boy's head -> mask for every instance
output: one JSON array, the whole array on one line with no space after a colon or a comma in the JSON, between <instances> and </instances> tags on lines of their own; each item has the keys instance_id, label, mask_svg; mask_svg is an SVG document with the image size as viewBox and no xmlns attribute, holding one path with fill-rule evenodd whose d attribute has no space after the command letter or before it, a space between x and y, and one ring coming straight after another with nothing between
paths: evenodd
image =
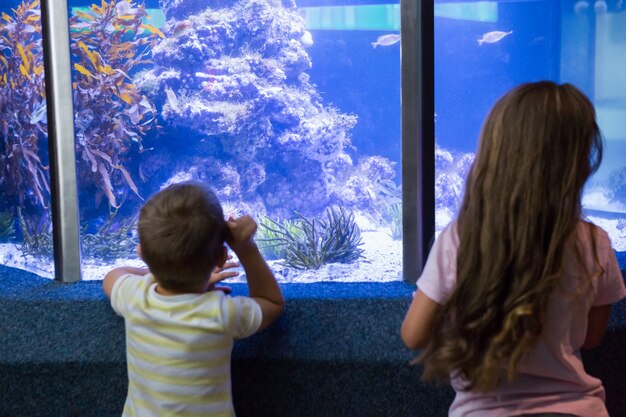
<instances>
[{"instance_id":1,"label":"boy's head","mask_svg":"<svg viewBox=\"0 0 626 417\"><path fill-rule=\"evenodd\" d=\"M142 257L161 286L167 289L182 291L195 289L209 278L212 270L224 257L224 244L228 229L224 217L222 208L216 196L208 186L198 182L184 182L169 186L152 196L141 208L138 223L138 231Z\"/></svg>"}]
</instances>

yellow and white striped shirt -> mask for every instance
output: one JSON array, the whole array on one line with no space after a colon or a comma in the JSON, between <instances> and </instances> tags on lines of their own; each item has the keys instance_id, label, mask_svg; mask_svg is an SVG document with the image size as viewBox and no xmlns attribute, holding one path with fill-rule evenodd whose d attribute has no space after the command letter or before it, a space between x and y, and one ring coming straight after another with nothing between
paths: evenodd
<instances>
[{"instance_id":1,"label":"yellow and white striped shirt","mask_svg":"<svg viewBox=\"0 0 626 417\"><path fill-rule=\"evenodd\" d=\"M152 275L136 276L131 274L120 277L114 284L111 295L111 304L115 312L125 319L128 376L129 384L123 417L197 417L231 417L235 415L231 395L230 363L233 340L249 336L260 328L262 314L260 306L249 297L232 297L220 291L213 291L202 294L184 294L167 297L156 292L156 284Z\"/></svg>"}]
</instances>

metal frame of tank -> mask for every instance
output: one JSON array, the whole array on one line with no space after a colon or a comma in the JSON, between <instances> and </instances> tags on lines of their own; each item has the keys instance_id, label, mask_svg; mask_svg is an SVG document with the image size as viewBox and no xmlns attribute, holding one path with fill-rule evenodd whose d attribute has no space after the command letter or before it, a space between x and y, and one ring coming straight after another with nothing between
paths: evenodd
<instances>
[{"instance_id":1,"label":"metal frame of tank","mask_svg":"<svg viewBox=\"0 0 626 417\"><path fill-rule=\"evenodd\" d=\"M74 282L81 279L81 270L78 201L76 171L76 158L74 136L74 114L73 110L70 54L68 6L66 0L41 0L41 12L48 124L48 134L51 188L51 206L52 214L55 279L62 282Z\"/></svg>"},{"instance_id":2,"label":"metal frame of tank","mask_svg":"<svg viewBox=\"0 0 626 417\"><path fill-rule=\"evenodd\" d=\"M402 121L402 170L403 214L403 279L408 282L415 282L420 274L435 236L435 169L434 146L435 142L434 127L434 2L419 0L401 0L402 103L401 107Z\"/></svg>"}]
</instances>

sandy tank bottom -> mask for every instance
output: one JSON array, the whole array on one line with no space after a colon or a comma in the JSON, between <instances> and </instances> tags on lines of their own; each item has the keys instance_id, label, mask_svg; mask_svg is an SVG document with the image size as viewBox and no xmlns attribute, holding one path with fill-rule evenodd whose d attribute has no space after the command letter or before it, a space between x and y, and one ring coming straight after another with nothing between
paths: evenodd
<instances>
[{"instance_id":1,"label":"sandy tank bottom","mask_svg":"<svg viewBox=\"0 0 626 417\"><path fill-rule=\"evenodd\" d=\"M392 240L387 228L376 228L362 216L358 216L357 223L360 227L363 253L363 257L350 264L334 263L326 264L317 269L305 270L300 270L283 266L280 260L272 260L268 262L279 283L349 282L384 282L402 280L402 240ZM24 256L14 243L0 244L0 264L29 271L41 276L49 278L53 278L52 265L49 260L42 261L31 256ZM83 259L82 272L84 280L101 280L108 271L117 266L134 266L141 267L145 265L139 258L122 258L104 263L100 259L91 259ZM236 283L245 281L245 275L242 267L231 269L241 274L224 282Z\"/></svg>"},{"instance_id":2,"label":"sandy tank bottom","mask_svg":"<svg viewBox=\"0 0 626 417\"><path fill-rule=\"evenodd\" d=\"M402 240L392 240L387 229L375 227L362 216L357 216L357 223L361 228L363 258L349 264L335 263L326 264L317 269L305 270L299 270L283 266L279 260L267 261L280 283L348 282L385 282L402 280ZM0 264L25 270L44 277L53 278L51 261L44 261L28 256L24 256L15 244L5 243L0 245ZM117 266L146 266L139 258L121 258L104 264L98 259L83 259L83 280L99 280L103 278L107 271ZM608 232L614 249L619 252L626 251L626 229L619 220L589 216L588 220L598 225ZM234 268L241 274L237 277L226 281L233 283L246 281L242 268Z\"/></svg>"}]
</instances>

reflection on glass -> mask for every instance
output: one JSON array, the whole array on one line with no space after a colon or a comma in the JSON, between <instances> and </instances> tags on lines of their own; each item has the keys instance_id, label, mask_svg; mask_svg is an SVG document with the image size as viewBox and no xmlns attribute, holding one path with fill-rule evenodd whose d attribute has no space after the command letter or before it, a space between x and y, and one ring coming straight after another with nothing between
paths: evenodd
<instances>
[{"instance_id":1,"label":"reflection on glass","mask_svg":"<svg viewBox=\"0 0 626 417\"><path fill-rule=\"evenodd\" d=\"M95 4L70 0L70 24L77 155L84 277L98 280L112 265L136 263L134 222L143 200L168 184L190 179L206 181L217 191L227 215L252 214L260 225L256 236L280 281L287 282L397 280L401 269L400 88L399 2L366 6L320 5L276 0L238 0L214 6L215 2L194 0L138 2L104 0Z\"/></svg>"},{"instance_id":2,"label":"reflection on glass","mask_svg":"<svg viewBox=\"0 0 626 417\"><path fill-rule=\"evenodd\" d=\"M47 130L47 120L39 1L28 2L4 1L0 7L0 199L0 264L17 267L52 278L54 274L50 204L50 183L48 167Z\"/></svg>"},{"instance_id":3,"label":"reflection on glass","mask_svg":"<svg viewBox=\"0 0 626 417\"><path fill-rule=\"evenodd\" d=\"M438 232L454 218L461 200L465 177L473 160L481 124L490 108L501 95L520 83L545 79L572 83L585 92L595 104L599 123L606 140L604 161L599 171L588 183L583 198L584 211L587 217L608 231L616 251L626 251L626 120L623 116L626 106L626 74L621 70L626 63L626 16L619 1L592 1L560 2L540 1L465 2L437 2L435 6L435 55L436 197L436 224Z\"/></svg>"}]
</instances>

